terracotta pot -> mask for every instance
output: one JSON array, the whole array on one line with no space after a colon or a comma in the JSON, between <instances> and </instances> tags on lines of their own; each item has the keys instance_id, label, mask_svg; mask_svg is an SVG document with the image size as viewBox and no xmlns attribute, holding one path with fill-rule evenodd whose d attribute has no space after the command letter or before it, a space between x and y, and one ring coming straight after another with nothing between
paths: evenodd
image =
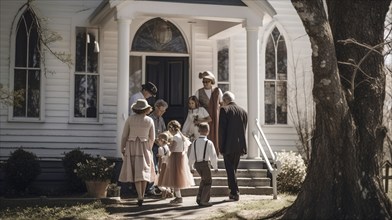
<instances>
[{"instance_id":1,"label":"terracotta pot","mask_svg":"<svg viewBox=\"0 0 392 220\"><path fill-rule=\"evenodd\" d=\"M87 190L89 196L96 198L105 198L107 195L107 189L109 185L110 181L111 180L108 180L104 181L85 181L86 186Z\"/></svg>"}]
</instances>

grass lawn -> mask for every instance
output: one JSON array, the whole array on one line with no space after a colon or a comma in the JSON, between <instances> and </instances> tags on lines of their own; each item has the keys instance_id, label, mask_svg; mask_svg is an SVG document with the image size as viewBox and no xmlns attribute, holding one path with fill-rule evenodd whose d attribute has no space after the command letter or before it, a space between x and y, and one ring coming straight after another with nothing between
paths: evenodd
<instances>
[{"instance_id":1,"label":"grass lawn","mask_svg":"<svg viewBox=\"0 0 392 220\"><path fill-rule=\"evenodd\" d=\"M11 220L43 219L47 220L56 219L112 219L107 210L107 206L98 200L86 200L82 203L78 203L65 200L47 200L43 199L42 202L35 202L33 207L28 199L21 199L15 202L17 204L9 204L11 208L5 208L5 204L0 200L0 220ZM225 219L259 219L292 204L296 198L296 196L283 194L279 194L277 200L241 201L234 207L220 209L214 212L209 213L204 219L222 220ZM388 196L392 201L392 180L389 183L389 189Z\"/></svg>"},{"instance_id":2,"label":"grass lawn","mask_svg":"<svg viewBox=\"0 0 392 220\"><path fill-rule=\"evenodd\" d=\"M61 205L51 207L47 206L19 207L8 209L0 209L0 219L5 220L23 220L40 219L44 220L71 219L95 219L99 220L102 219L106 219L110 216L106 211L105 207L100 201L96 201L85 204Z\"/></svg>"}]
</instances>

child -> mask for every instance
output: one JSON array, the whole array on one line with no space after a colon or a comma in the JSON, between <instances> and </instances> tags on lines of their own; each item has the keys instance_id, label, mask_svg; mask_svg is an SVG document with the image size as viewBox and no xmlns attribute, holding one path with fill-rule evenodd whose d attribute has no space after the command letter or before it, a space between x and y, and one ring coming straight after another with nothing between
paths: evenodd
<instances>
[{"instance_id":1,"label":"child","mask_svg":"<svg viewBox=\"0 0 392 220\"><path fill-rule=\"evenodd\" d=\"M173 135L173 139L169 147L171 152L170 156L168 158L166 170L162 180L162 186L174 188L175 199L169 202L172 204L179 204L183 202L181 194L180 189L187 188L193 185L195 185L192 173L190 171L188 163L187 151L189 146L192 143L180 132L181 126L177 120L173 120L168 123L168 128L169 132Z\"/></svg>"},{"instance_id":2,"label":"child","mask_svg":"<svg viewBox=\"0 0 392 220\"><path fill-rule=\"evenodd\" d=\"M198 138L199 136L197 125L202 122L211 122L211 118L205 108L200 106L199 99L195 96L190 96L188 99L188 114L182 130L182 133L189 137L191 141L192 141Z\"/></svg>"},{"instance_id":3,"label":"child","mask_svg":"<svg viewBox=\"0 0 392 220\"><path fill-rule=\"evenodd\" d=\"M173 197L173 195L170 188L163 187L162 185L162 181L165 174L167 163L167 159L170 154L170 150L168 144L169 143L171 142L172 136L168 131L158 134L157 142L158 146L159 146L157 155L158 157L158 180L156 184L161 191L162 193L162 198L164 199Z\"/></svg>"},{"instance_id":4,"label":"child","mask_svg":"<svg viewBox=\"0 0 392 220\"><path fill-rule=\"evenodd\" d=\"M212 182L210 166L211 164L216 173L218 171L217 160L217 156L213 142L207 139L207 136L209 132L209 127L208 123L200 123L198 127L199 127L200 137L194 140L190 150L189 165L190 167L194 166L196 170L199 174L201 178L199 189L196 199L197 204L200 206L210 206L213 205L209 202L210 198L210 193Z\"/></svg>"}]
</instances>

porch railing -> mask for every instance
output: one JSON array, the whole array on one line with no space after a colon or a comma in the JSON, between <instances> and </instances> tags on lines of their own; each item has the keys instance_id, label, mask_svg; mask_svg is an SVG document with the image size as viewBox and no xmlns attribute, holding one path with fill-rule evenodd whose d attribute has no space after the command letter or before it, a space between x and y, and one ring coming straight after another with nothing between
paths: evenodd
<instances>
[{"instance_id":1,"label":"porch railing","mask_svg":"<svg viewBox=\"0 0 392 220\"><path fill-rule=\"evenodd\" d=\"M277 158L275 154L272 150L266 137L259 124L258 119L256 119L256 125L258 129L258 132L261 134L261 138L266 146L269 153L271 157L271 163L259 139L257 132L253 131L252 133L255 140L262 154L262 158L265 162L269 171L272 175L273 198L273 199L277 199L277 182L276 178L278 174L280 171L280 161L277 161Z\"/></svg>"}]
</instances>

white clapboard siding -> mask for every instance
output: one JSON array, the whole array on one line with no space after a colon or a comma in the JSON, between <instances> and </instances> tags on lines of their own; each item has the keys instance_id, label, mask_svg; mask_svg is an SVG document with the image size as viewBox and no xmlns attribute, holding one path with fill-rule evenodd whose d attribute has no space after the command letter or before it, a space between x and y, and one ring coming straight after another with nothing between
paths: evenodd
<instances>
[{"instance_id":1,"label":"white clapboard siding","mask_svg":"<svg viewBox=\"0 0 392 220\"><path fill-rule=\"evenodd\" d=\"M192 48L192 77L192 94L194 94L197 89L202 88L202 84L200 79L198 77L198 73L206 70L213 71L213 41L208 39L208 21L199 21L196 23L192 24L192 44L191 42Z\"/></svg>"},{"instance_id":2,"label":"white clapboard siding","mask_svg":"<svg viewBox=\"0 0 392 220\"><path fill-rule=\"evenodd\" d=\"M100 86L102 98L100 99L101 105L100 114L102 118L102 123L70 123L69 118L71 102L70 96L72 88L73 66L69 67L50 54L46 54L46 67L55 73L47 73L44 86L45 98L45 119L43 123L9 122L7 108L1 105L0 119L1 127L0 133L1 147L0 159L6 158L12 151L21 146L43 158L61 158L63 152L80 146L86 151L99 153L108 156L116 156L116 103L112 101L116 99L117 37L116 33L107 32L101 43L101 50L100 59L102 63L100 67L100 77L102 82ZM71 43L74 39L74 32L75 26L88 26L88 17L99 4L101 0L83 1L42 1L38 0L31 2L39 17L47 18L46 26L50 31L57 32L63 39L50 44L53 51L70 53L74 56L74 49ZM8 72L10 51L9 46L11 23L18 10L26 1L0 1L1 23L1 53L0 57L1 65L0 82L7 86L9 78ZM106 86L104 79L109 79Z\"/></svg>"}]
</instances>

